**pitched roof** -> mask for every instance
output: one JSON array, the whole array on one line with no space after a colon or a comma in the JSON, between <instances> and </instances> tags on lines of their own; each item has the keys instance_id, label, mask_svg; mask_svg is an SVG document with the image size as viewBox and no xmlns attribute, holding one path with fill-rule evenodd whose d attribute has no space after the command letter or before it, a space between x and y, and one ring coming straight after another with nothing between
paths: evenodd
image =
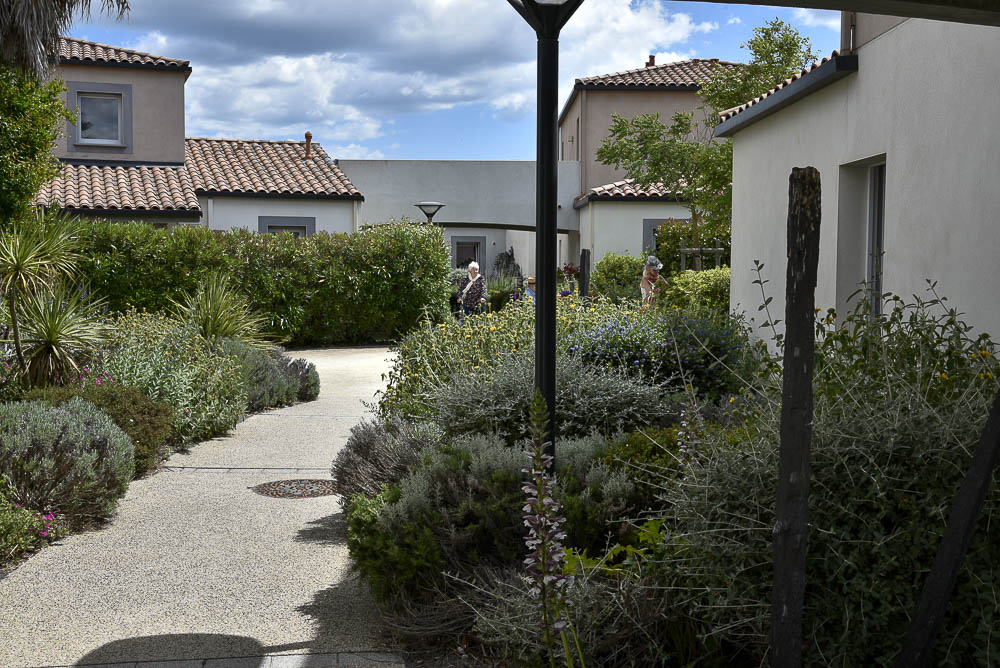
<instances>
[{"instance_id":1,"label":"pitched roof","mask_svg":"<svg viewBox=\"0 0 1000 668\"><path fill-rule=\"evenodd\" d=\"M735 107L726 110L720 113L720 121L726 121L740 113L761 102L767 98L820 67L830 61L835 59L840 55L839 51L834 50L829 57L824 58L820 61L812 63L809 67L803 69L792 77L785 80L781 83L767 92L749 101Z\"/></svg>"},{"instance_id":2,"label":"pitched roof","mask_svg":"<svg viewBox=\"0 0 1000 668\"><path fill-rule=\"evenodd\" d=\"M662 183L656 183L644 188L635 185L633 179L628 179L592 188L575 200L574 207L578 208L591 201L679 201L679 193L669 192Z\"/></svg>"},{"instance_id":3,"label":"pitched roof","mask_svg":"<svg viewBox=\"0 0 1000 668\"><path fill-rule=\"evenodd\" d=\"M34 204L41 206L57 206L69 210L131 213L136 212L191 213L200 215L201 210L193 184L187 169L179 167L65 164L62 169L60 176L46 184L36 196Z\"/></svg>"},{"instance_id":4,"label":"pitched roof","mask_svg":"<svg viewBox=\"0 0 1000 668\"><path fill-rule=\"evenodd\" d=\"M741 63L711 59L692 59L660 65L644 67L626 71L576 79L575 87L591 89L608 87L645 89L650 88L671 88L698 89L703 81L711 81L719 65L729 70L738 67Z\"/></svg>"},{"instance_id":5,"label":"pitched roof","mask_svg":"<svg viewBox=\"0 0 1000 668\"><path fill-rule=\"evenodd\" d=\"M190 72L189 61L168 58L137 51L64 36L60 36L58 50L60 64L131 66L142 68L167 69Z\"/></svg>"},{"instance_id":6,"label":"pitched roof","mask_svg":"<svg viewBox=\"0 0 1000 668\"><path fill-rule=\"evenodd\" d=\"M305 159L305 142L194 138L187 138L185 163L190 172L195 188L200 192L219 194L236 194L309 197L331 199L363 199L362 195L317 142L311 142L311 158Z\"/></svg>"}]
</instances>

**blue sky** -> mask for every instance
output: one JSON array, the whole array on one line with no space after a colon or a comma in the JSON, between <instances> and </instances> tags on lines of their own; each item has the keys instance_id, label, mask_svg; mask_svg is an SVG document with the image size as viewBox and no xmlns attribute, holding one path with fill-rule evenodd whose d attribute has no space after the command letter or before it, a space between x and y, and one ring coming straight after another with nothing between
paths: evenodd
<instances>
[{"instance_id":1,"label":"blue sky","mask_svg":"<svg viewBox=\"0 0 1000 668\"><path fill-rule=\"evenodd\" d=\"M78 20L68 32L72 36L191 61L192 72L185 89L187 135L257 139L300 139L308 129L333 157L407 159L535 159L535 34L504 0L381 0L359 3L338 0L133 0L130 17L120 24L95 11L88 21ZM740 45L751 36L753 28L777 16L811 39L814 52L825 56L839 46L839 13L789 8L657 0L586 0L562 32L560 47L560 104L565 102L575 78L638 68L654 53L658 64L686 58L747 59Z\"/></svg>"}]
</instances>

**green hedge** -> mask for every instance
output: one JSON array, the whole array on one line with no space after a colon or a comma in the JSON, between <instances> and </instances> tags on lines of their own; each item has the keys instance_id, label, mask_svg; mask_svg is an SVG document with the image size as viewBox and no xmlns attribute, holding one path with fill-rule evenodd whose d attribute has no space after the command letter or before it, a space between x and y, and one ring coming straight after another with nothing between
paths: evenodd
<instances>
[{"instance_id":1,"label":"green hedge","mask_svg":"<svg viewBox=\"0 0 1000 668\"><path fill-rule=\"evenodd\" d=\"M196 291L211 270L226 270L257 312L268 318L270 331L298 344L354 343L392 340L411 329L427 310L437 315L447 310L450 255L440 228L403 221L368 227L355 235L321 233L299 240L288 234L269 235L240 230L217 232L200 227L180 227L161 231L142 223L111 223L98 221L85 224L82 272L96 296L105 298L111 311L125 313L131 308L156 312L164 310L186 293Z\"/></svg>"}]
</instances>

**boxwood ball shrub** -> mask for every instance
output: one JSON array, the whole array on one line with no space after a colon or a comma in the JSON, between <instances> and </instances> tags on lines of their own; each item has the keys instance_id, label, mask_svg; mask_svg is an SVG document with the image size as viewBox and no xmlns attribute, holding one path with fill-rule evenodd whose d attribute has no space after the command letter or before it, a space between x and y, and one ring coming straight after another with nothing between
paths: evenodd
<instances>
[{"instance_id":1,"label":"boxwood ball shrub","mask_svg":"<svg viewBox=\"0 0 1000 668\"><path fill-rule=\"evenodd\" d=\"M57 407L45 402L29 401L0 404L0 473L8 476L12 489L12 498L26 508L61 512L74 520L108 517L125 491L134 473L134 447L130 438L105 414L92 404L79 398L74 398Z\"/></svg>"},{"instance_id":2,"label":"boxwood ball shrub","mask_svg":"<svg viewBox=\"0 0 1000 668\"><path fill-rule=\"evenodd\" d=\"M239 361L218 351L214 344L203 339L193 327L176 321L165 315L129 312L112 321L110 343L102 356L101 367L123 385L136 388L151 399L167 402L174 410L172 426L180 442L184 444L222 434L234 427L248 404L247 391Z\"/></svg>"},{"instance_id":3,"label":"boxwood ball shrub","mask_svg":"<svg viewBox=\"0 0 1000 668\"><path fill-rule=\"evenodd\" d=\"M954 499L998 390L996 348L986 335L974 338L954 310L945 310L940 301L888 302L886 315L872 317L865 299L836 327L833 313L819 315L809 509L810 528L806 572L804 637L805 665L874 666L894 664L946 525ZM683 556L671 582L691 596L687 613L708 625L717 639L746 648L754 665L766 658L772 577L772 536L780 422L780 378L773 378L760 401L746 401L743 418L733 427L743 434L734 446L732 432L709 432L692 447L687 484L666 485L663 491L673 510L668 517L676 532L668 540ZM1000 646L996 643L997 597L996 555L1000 545L1000 495L995 478L964 560L929 666L997 665L1000 661Z\"/></svg>"},{"instance_id":4,"label":"boxwood ball shrub","mask_svg":"<svg viewBox=\"0 0 1000 668\"><path fill-rule=\"evenodd\" d=\"M93 404L111 418L113 422L129 436L135 447L134 478L139 478L158 465L174 442L174 432L172 426L174 411L168 403L150 399L137 389L125 386L120 383L98 380L101 384L87 383L77 386L52 387L33 390L25 397L30 400L43 401L58 406L78 397Z\"/></svg>"}]
</instances>

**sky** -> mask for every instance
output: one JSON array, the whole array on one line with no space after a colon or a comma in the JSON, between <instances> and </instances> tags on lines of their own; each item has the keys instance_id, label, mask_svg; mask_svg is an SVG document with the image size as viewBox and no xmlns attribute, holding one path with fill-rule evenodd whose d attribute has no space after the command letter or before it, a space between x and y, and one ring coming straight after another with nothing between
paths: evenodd
<instances>
[{"instance_id":1,"label":"sky","mask_svg":"<svg viewBox=\"0 0 1000 668\"><path fill-rule=\"evenodd\" d=\"M192 72L185 86L186 136L301 140L308 129L331 157L363 159L533 160L535 156L535 33L505 0L134 0L128 18L121 23L95 10L89 19L79 17L67 33L74 37L190 61ZM814 52L824 57L839 46L839 12L777 7L660 0L585 0L560 34L560 110L568 98L575 79L642 67L651 53L659 64L693 57L745 61L748 53L739 46L752 36L752 29L777 16L811 39Z\"/></svg>"}]
</instances>

